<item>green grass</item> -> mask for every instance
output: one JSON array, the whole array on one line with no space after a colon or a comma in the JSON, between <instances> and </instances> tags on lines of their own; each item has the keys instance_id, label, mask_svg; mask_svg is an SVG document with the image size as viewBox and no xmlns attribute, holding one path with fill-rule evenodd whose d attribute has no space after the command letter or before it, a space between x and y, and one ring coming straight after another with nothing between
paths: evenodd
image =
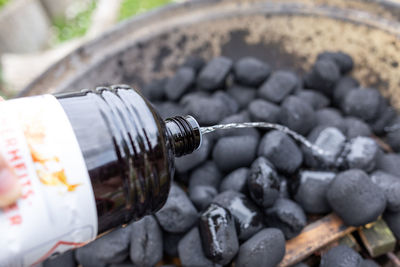
<instances>
[{"instance_id":1,"label":"green grass","mask_svg":"<svg viewBox=\"0 0 400 267\"><path fill-rule=\"evenodd\" d=\"M5 84L3 78L2 69L0 65L0 96L4 98L5 99L9 98L6 96L5 89L6 91Z\"/></svg>"},{"instance_id":2,"label":"green grass","mask_svg":"<svg viewBox=\"0 0 400 267\"><path fill-rule=\"evenodd\" d=\"M96 7L96 1L92 0L86 9L78 13L75 17L70 19L64 18L58 18L53 21L53 25L56 31L56 38L55 43L61 43L65 41L79 37L84 36L90 26L91 20L91 16Z\"/></svg>"},{"instance_id":3,"label":"green grass","mask_svg":"<svg viewBox=\"0 0 400 267\"><path fill-rule=\"evenodd\" d=\"M0 9L7 4L10 0L0 0Z\"/></svg>"},{"instance_id":4,"label":"green grass","mask_svg":"<svg viewBox=\"0 0 400 267\"><path fill-rule=\"evenodd\" d=\"M119 19L120 21L128 18L134 15L142 13L152 9L169 3L173 1L171 0L124 0L122 3L120 10Z\"/></svg>"},{"instance_id":5,"label":"green grass","mask_svg":"<svg viewBox=\"0 0 400 267\"><path fill-rule=\"evenodd\" d=\"M53 45L56 45L65 41L80 37L85 35L90 26L91 20L91 16L96 6L97 1L92 0L86 9L78 13L75 17L70 19L64 18L58 18L53 21L53 25L55 30L55 40L53 41ZM142 13L152 9L166 4L172 2L172 0L123 0L120 9L119 18L118 16L119 21L126 19L134 15ZM2 2L6 2L11 0L0 0L0 8Z\"/></svg>"}]
</instances>

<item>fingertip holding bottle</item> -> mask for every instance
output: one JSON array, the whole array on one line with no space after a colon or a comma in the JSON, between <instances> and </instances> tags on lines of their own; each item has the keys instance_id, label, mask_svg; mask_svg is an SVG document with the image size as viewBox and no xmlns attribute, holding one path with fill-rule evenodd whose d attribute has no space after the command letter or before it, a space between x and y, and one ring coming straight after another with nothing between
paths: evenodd
<instances>
[{"instance_id":1,"label":"fingertip holding bottle","mask_svg":"<svg viewBox=\"0 0 400 267\"><path fill-rule=\"evenodd\" d=\"M11 205L17 201L21 194L21 189L19 184L18 179L13 170L1 156L0 159L0 208L4 208Z\"/></svg>"},{"instance_id":2,"label":"fingertip holding bottle","mask_svg":"<svg viewBox=\"0 0 400 267\"><path fill-rule=\"evenodd\" d=\"M17 201L21 194L21 189L19 184L18 179L13 170L7 163L4 158L0 156L0 208L5 208L9 206ZM4 97L0 96L0 102L4 101Z\"/></svg>"}]
</instances>

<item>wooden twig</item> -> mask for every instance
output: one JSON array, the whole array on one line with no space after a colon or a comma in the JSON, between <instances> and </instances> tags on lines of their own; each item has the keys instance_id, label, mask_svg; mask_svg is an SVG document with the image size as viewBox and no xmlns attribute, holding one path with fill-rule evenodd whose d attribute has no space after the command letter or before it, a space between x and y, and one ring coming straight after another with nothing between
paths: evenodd
<instances>
[{"instance_id":1,"label":"wooden twig","mask_svg":"<svg viewBox=\"0 0 400 267\"><path fill-rule=\"evenodd\" d=\"M400 259L392 252L388 252L386 255L392 262L396 267L400 267Z\"/></svg>"},{"instance_id":2,"label":"wooden twig","mask_svg":"<svg viewBox=\"0 0 400 267\"><path fill-rule=\"evenodd\" d=\"M391 147L384 141L379 137L373 135L372 137L376 142L384 151L389 153L393 153L393 151Z\"/></svg>"},{"instance_id":3,"label":"wooden twig","mask_svg":"<svg viewBox=\"0 0 400 267\"><path fill-rule=\"evenodd\" d=\"M286 267L297 263L303 260L318 250L355 230L357 228L346 226L338 216L332 213L319 220L312 223L305 227L301 233L296 237L286 242L286 253L284 258L278 267Z\"/></svg>"}]
</instances>

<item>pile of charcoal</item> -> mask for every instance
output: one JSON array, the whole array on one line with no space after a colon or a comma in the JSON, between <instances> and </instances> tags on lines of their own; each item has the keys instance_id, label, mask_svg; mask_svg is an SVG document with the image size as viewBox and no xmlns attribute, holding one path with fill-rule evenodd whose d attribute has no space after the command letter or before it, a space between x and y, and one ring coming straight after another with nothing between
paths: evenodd
<instances>
[{"instance_id":1,"label":"pile of charcoal","mask_svg":"<svg viewBox=\"0 0 400 267\"><path fill-rule=\"evenodd\" d=\"M216 57L208 62L194 57L187 59L173 77L153 82L143 89L163 118L189 114L195 117L202 126L224 123L258 121L282 124L306 137L326 153L318 155L290 138L286 133L275 130L269 131L251 128L220 131L204 136L202 146L194 153L176 160L175 180L165 206L155 214L104 236L86 246L45 263L45 266L59 266L61 262L91 267L153 266L161 263L188 266L277 266L285 255L285 241L296 237L307 224L308 215L324 215L334 211L348 226L361 226L375 221L382 215L396 237L400 239L400 154L400 129L396 128L400 120L395 110L377 89L359 87L359 82L348 75L353 67L353 60L349 55L339 52L324 52L319 55L311 70L302 77L289 70L274 70L266 63L248 56L235 62L225 57ZM356 251L344 246L339 246L322 255L320 266L379 266L372 261L362 258ZM387 143L394 152L383 151L377 140ZM297 266L308 266L302 263Z\"/></svg>"}]
</instances>

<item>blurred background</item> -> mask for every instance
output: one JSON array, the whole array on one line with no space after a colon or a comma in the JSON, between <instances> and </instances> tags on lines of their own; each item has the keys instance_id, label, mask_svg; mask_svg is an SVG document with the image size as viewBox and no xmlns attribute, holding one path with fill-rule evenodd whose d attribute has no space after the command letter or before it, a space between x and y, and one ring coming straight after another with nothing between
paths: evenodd
<instances>
[{"instance_id":1,"label":"blurred background","mask_svg":"<svg viewBox=\"0 0 400 267\"><path fill-rule=\"evenodd\" d=\"M132 17L172 2L182 2L186 0L0 0L0 95L7 98L14 96L52 64L63 57L83 43L89 41L107 30L114 25Z\"/></svg>"}]
</instances>

